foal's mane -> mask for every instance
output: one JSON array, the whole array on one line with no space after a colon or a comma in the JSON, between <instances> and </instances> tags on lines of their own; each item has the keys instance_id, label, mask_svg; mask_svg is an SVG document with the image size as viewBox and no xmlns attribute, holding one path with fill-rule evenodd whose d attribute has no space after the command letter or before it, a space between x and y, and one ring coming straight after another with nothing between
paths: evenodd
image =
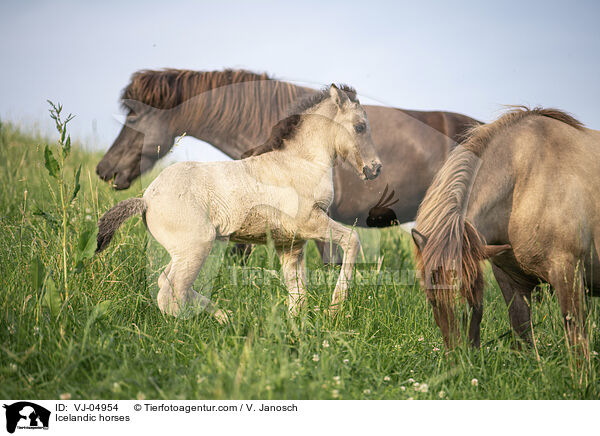
<instances>
[{"instance_id":1,"label":"foal's mane","mask_svg":"<svg viewBox=\"0 0 600 436\"><path fill-rule=\"evenodd\" d=\"M460 271L462 283L461 290L464 297L473 297L470 293L480 271L480 262L485 258L484 247L485 241L475 227L465 219L471 186L474 180L482 154L496 135L524 120L536 116L542 116L560 121L577 129L582 129L584 125L570 115L557 109L534 108L530 109L524 106L512 106L511 110L492 123L474 127L470 130L465 141L452 152L446 162L436 175L419 208L416 219L416 229L428 240L417 255L418 268L423 273L439 270L446 272L453 269Z\"/></svg>"},{"instance_id":2,"label":"foal's mane","mask_svg":"<svg viewBox=\"0 0 600 436\"><path fill-rule=\"evenodd\" d=\"M285 113L296 99L307 94L310 90L293 84L273 79L266 73L260 74L245 70L226 69L221 71L198 71L175 69L141 70L134 73L129 83L122 92L121 98L124 109L128 109L125 103L129 100L137 101L153 108L165 110L179 108L179 118L197 122L202 121L212 129L226 129L235 126L255 126L250 130L259 132L270 127L277 121L276 117L277 113ZM233 85L244 85L244 94L235 94L238 88ZM209 92L223 87L223 92ZM228 96L227 91L234 93Z\"/></svg>"},{"instance_id":3,"label":"foal's mane","mask_svg":"<svg viewBox=\"0 0 600 436\"><path fill-rule=\"evenodd\" d=\"M285 140L292 139L301 126L302 118L302 114L321 103L329 97L329 86L320 91L309 95L296 102L292 109L287 117L277 122L272 128L269 138L262 144L249 150L242 154L242 158L260 155L271 151L283 149ZM340 84L336 86L347 95L351 102L359 103L355 89L345 84Z\"/></svg>"}]
</instances>

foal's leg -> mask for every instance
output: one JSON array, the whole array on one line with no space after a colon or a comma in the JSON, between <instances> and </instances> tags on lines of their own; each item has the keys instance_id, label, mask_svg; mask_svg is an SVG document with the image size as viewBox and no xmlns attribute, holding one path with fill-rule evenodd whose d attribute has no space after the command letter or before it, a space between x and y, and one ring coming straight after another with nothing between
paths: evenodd
<instances>
[{"instance_id":1,"label":"foal's leg","mask_svg":"<svg viewBox=\"0 0 600 436\"><path fill-rule=\"evenodd\" d=\"M223 323L227 322L227 314L221 310L208 298L198 293L192 289L192 285L211 250L214 240L214 229L209 236L210 240L189 240L184 244L171 250L172 258L167 279L163 281L157 298L159 307L162 312L175 316L181 316L186 305L196 313L201 310L205 310L216 318L218 322Z\"/></svg>"},{"instance_id":2,"label":"foal's leg","mask_svg":"<svg viewBox=\"0 0 600 436\"><path fill-rule=\"evenodd\" d=\"M356 257L360 249L360 242L355 229L347 227L329 218L325 212L315 210L307 223L302 236L306 233L306 239L316 239L322 241L329 241L330 239L342 249L344 254L342 262L341 272L335 287L330 308L330 314L335 317L340 305L347 297L347 290L352 277L353 269Z\"/></svg>"},{"instance_id":3,"label":"foal's leg","mask_svg":"<svg viewBox=\"0 0 600 436\"><path fill-rule=\"evenodd\" d=\"M518 282L507 273L492 263L492 270L500 288L508 308L510 322L513 329L520 339L524 341L529 345L533 345L531 327L531 313L530 309L531 293L536 284L531 284Z\"/></svg>"},{"instance_id":4,"label":"foal's leg","mask_svg":"<svg viewBox=\"0 0 600 436\"><path fill-rule=\"evenodd\" d=\"M167 279L172 265L172 261L170 261L167 266L161 274L159 275L158 282L159 289L162 288L163 285Z\"/></svg>"},{"instance_id":5,"label":"foal's leg","mask_svg":"<svg viewBox=\"0 0 600 436\"><path fill-rule=\"evenodd\" d=\"M305 243L295 245L290 248L282 248L278 249L282 266L285 284L289 294L289 298L288 309L292 315L297 315L302 306L306 304L305 295L305 290L306 278L303 251Z\"/></svg>"}]
</instances>

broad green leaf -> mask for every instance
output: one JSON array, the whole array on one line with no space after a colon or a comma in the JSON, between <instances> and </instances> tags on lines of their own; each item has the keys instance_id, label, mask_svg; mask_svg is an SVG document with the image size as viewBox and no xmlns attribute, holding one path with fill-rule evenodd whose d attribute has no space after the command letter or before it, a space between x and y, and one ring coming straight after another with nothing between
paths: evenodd
<instances>
[{"instance_id":1,"label":"broad green leaf","mask_svg":"<svg viewBox=\"0 0 600 436\"><path fill-rule=\"evenodd\" d=\"M102 318L106 313L110 307L111 303L112 303L111 300L107 300L99 302L92 311L91 317L92 317L96 320Z\"/></svg>"},{"instance_id":2,"label":"broad green leaf","mask_svg":"<svg viewBox=\"0 0 600 436\"><path fill-rule=\"evenodd\" d=\"M78 259L87 259L92 258L95 252L97 245L97 241L98 227L94 227L93 229L84 231L80 235L78 243Z\"/></svg>"},{"instance_id":3,"label":"broad green leaf","mask_svg":"<svg viewBox=\"0 0 600 436\"><path fill-rule=\"evenodd\" d=\"M59 312L62 304L62 298L61 294L56 285L51 275L49 274L46 279L45 286L45 291L44 296L42 302L43 306L47 308L50 312L52 316L56 316Z\"/></svg>"},{"instance_id":4,"label":"broad green leaf","mask_svg":"<svg viewBox=\"0 0 600 436\"><path fill-rule=\"evenodd\" d=\"M58 178L59 174L59 165L55 158L54 157L50 148L46 145L44 154L45 160L45 166L52 177Z\"/></svg>"},{"instance_id":5,"label":"broad green leaf","mask_svg":"<svg viewBox=\"0 0 600 436\"><path fill-rule=\"evenodd\" d=\"M65 142L64 141L63 150L64 155L65 159L69 154L71 149L71 140L70 135L68 135ZM66 128L65 126L65 130L66 132Z\"/></svg>"},{"instance_id":6,"label":"broad green leaf","mask_svg":"<svg viewBox=\"0 0 600 436\"><path fill-rule=\"evenodd\" d=\"M80 189L80 183L79 183L81 168L81 164L80 164L75 174L74 183L74 187L70 202L74 201Z\"/></svg>"},{"instance_id":7,"label":"broad green leaf","mask_svg":"<svg viewBox=\"0 0 600 436\"><path fill-rule=\"evenodd\" d=\"M30 269L31 285L35 293L42 289L43 284L45 275L45 268L43 262L36 255L32 260L30 264Z\"/></svg>"}]
</instances>

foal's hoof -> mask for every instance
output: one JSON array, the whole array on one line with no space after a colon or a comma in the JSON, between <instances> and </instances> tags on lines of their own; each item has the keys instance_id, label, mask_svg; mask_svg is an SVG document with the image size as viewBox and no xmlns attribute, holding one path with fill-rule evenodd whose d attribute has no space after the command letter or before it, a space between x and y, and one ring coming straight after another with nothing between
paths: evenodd
<instances>
[{"instance_id":1,"label":"foal's hoof","mask_svg":"<svg viewBox=\"0 0 600 436\"><path fill-rule=\"evenodd\" d=\"M217 322L222 325L229 323L229 315L233 314L232 313L231 311L224 311L220 309L214 313L214 316Z\"/></svg>"}]
</instances>

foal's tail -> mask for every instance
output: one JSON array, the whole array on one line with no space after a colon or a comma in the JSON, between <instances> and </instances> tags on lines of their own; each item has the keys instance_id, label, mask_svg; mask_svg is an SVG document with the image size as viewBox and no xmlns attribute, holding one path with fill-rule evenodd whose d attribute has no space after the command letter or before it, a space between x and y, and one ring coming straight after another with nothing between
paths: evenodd
<instances>
[{"instance_id":1,"label":"foal's tail","mask_svg":"<svg viewBox=\"0 0 600 436\"><path fill-rule=\"evenodd\" d=\"M98 222L99 229L97 239L97 246L96 253L103 251L109 244L115 232L125 220L134 215L143 214L146 210L146 204L144 198L131 198L120 202L103 215Z\"/></svg>"}]
</instances>

